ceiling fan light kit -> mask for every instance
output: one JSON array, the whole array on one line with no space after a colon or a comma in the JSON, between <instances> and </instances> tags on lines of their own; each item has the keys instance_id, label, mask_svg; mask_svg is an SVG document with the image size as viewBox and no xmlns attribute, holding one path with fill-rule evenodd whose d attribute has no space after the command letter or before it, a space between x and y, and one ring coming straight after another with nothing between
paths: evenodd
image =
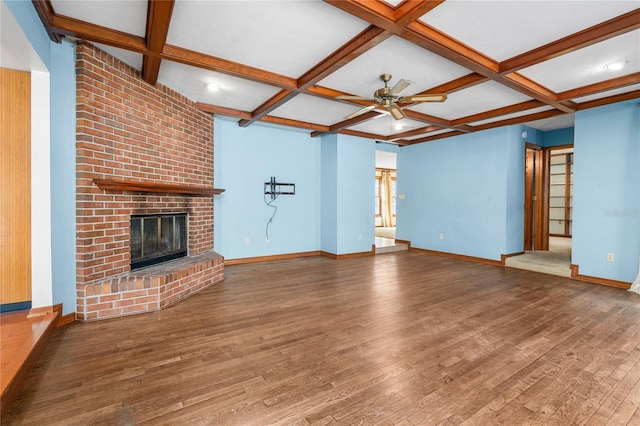
<instances>
[{"instance_id":1,"label":"ceiling fan light kit","mask_svg":"<svg viewBox=\"0 0 640 426\"><path fill-rule=\"evenodd\" d=\"M384 83L384 87L377 89L374 93L373 98L368 98L350 95L341 95L336 97L336 99L347 100L364 100L374 102L374 104L367 106L345 117L347 120L379 107L385 108L395 120L400 120L406 117L406 116L399 104L410 104L426 102L444 102L447 98L447 94L419 94L403 97L399 96L399 93L409 86L412 82L409 80L401 79L392 87L387 86L393 75L389 74L382 74L379 79Z\"/></svg>"}]
</instances>

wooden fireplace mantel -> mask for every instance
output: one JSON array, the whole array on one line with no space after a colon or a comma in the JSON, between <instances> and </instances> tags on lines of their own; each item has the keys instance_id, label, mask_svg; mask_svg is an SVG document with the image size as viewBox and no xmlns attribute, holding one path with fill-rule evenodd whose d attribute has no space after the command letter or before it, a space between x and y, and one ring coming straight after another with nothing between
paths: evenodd
<instances>
[{"instance_id":1,"label":"wooden fireplace mantel","mask_svg":"<svg viewBox=\"0 0 640 426\"><path fill-rule=\"evenodd\" d=\"M219 194L225 191L224 189L200 186L188 185L171 184L115 179L93 179L93 182L100 188L104 190L118 190L161 193L175 193L191 195L206 196L211 196Z\"/></svg>"}]
</instances>

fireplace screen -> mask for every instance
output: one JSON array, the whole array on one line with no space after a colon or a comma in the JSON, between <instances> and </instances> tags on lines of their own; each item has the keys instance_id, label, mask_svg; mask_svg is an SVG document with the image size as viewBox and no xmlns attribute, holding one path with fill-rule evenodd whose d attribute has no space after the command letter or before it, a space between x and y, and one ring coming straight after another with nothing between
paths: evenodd
<instances>
[{"instance_id":1,"label":"fireplace screen","mask_svg":"<svg viewBox=\"0 0 640 426\"><path fill-rule=\"evenodd\" d=\"M187 228L186 214L174 214L170 215L131 216L131 270L159 263L187 255Z\"/></svg>"}]
</instances>

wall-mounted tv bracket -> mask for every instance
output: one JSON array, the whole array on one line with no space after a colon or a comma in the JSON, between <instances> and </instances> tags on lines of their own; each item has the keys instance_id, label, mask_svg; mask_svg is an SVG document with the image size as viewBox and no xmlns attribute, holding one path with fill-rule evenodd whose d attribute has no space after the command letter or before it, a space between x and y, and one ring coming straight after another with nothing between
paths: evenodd
<instances>
[{"instance_id":1,"label":"wall-mounted tv bracket","mask_svg":"<svg viewBox=\"0 0 640 426\"><path fill-rule=\"evenodd\" d=\"M270 195L272 200L276 198L279 195L295 195L295 184L291 183L285 183L277 182L275 177L271 177L269 182L264 182L264 195Z\"/></svg>"}]
</instances>

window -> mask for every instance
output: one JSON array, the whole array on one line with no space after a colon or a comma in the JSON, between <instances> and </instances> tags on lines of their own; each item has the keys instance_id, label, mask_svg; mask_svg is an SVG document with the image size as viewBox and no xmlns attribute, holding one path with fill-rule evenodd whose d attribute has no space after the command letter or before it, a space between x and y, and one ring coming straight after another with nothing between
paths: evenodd
<instances>
[{"instance_id":1,"label":"window","mask_svg":"<svg viewBox=\"0 0 640 426\"><path fill-rule=\"evenodd\" d=\"M380 186L381 178L380 176L376 176L375 183L375 215L380 217L381 213L381 207Z\"/></svg>"},{"instance_id":2,"label":"window","mask_svg":"<svg viewBox=\"0 0 640 426\"><path fill-rule=\"evenodd\" d=\"M378 224L385 221L379 222L383 215L383 206L382 204L384 199L383 194L384 189L382 181L382 172L386 170L390 171L391 185L391 221L395 227L396 205L397 184L396 177L396 170L376 169L375 180L375 213L377 226L381 226Z\"/></svg>"}]
</instances>

